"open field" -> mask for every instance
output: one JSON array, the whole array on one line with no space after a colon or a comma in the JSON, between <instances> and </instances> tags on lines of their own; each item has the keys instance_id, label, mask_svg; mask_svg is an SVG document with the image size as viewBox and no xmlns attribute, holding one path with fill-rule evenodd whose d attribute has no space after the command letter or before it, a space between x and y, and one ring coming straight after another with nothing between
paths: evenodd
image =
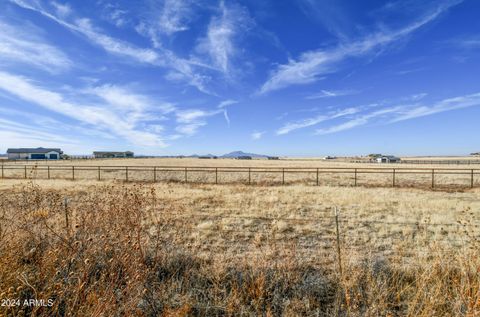
<instances>
[{"instance_id":1,"label":"open field","mask_svg":"<svg viewBox=\"0 0 480 317\"><path fill-rule=\"evenodd\" d=\"M468 165L468 167L446 167L442 165L433 165L385 164L352 163L329 161L295 160L244 160L222 159L196 159L192 158L178 159L120 159L59 161L9 162L1 165L1 178L32 179L71 179L102 180L118 180L144 182L169 182L262 184L260 185L301 184L338 186L410 187L424 188L433 187L441 187L455 190L480 186L480 165Z\"/></svg>"},{"instance_id":2,"label":"open field","mask_svg":"<svg viewBox=\"0 0 480 317\"><path fill-rule=\"evenodd\" d=\"M180 158L145 158L123 159L87 159L57 160L47 160L29 161L21 160L17 161L13 160L2 160L3 164L16 164L49 165L53 164L60 165L95 166L101 165L104 166L193 166L206 167L210 166L219 167L230 167L234 166L249 167L261 166L262 167L297 167L299 166L307 168L326 167L376 167L381 166L412 167L418 167L418 164L389 164L367 163L358 164L349 162L355 158L342 158L330 160L324 160L320 158L284 158L277 160L258 159L246 160L241 160L224 158L216 159ZM411 157L404 160L445 161L453 159L446 157ZM480 157L455 157L454 160L477 161ZM444 164L428 164L428 168L444 167ZM472 164L474 168L480 168L480 164Z\"/></svg>"},{"instance_id":3,"label":"open field","mask_svg":"<svg viewBox=\"0 0 480 317\"><path fill-rule=\"evenodd\" d=\"M121 184L114 182L48 180L1 180L0 185L0 289L4 290L2 298L53 298L54 307L25 310L23 314L104 316L108 315L169 316L259 316L347 316L477 316L480 312L480 189L453 192L392 188L363 188L301 185L281 186L218 185L170 183L146 184ZM21 308L2 308L1 313L17 317ZM338 244L333 205L339 208L339 240Z\"/></svg>"}]
</instances>

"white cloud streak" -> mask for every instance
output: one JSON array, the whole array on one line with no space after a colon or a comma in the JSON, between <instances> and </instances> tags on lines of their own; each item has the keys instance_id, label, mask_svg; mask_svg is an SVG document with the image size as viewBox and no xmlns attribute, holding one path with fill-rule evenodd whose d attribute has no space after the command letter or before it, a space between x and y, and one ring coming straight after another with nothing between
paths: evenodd
<instances>
[{"instance_id":1,"label":"white cloud streak","mask_svg":"<svg viewBox=\"0 0 480 317\"><path fill-rule=\"evenodd\" d=\"M165 34L170 35L179 32L188 30L189 28L187 25L192 9L190 1L186 0L165 0L161 14L159 20L159 26L158 31Z\"/></svg>"},{"instance_id":2,"label":"white cloud streak","mask_svg":"<svg viewBox=\"0 0 480 317\"><path fill-rule=\"evenodd\" d=\"M160 47L158 51L146 48L140 48L130 43L114 38L103 33L92 25L90 20L85 18L76 19L72 23L62 18L58 17L44 9L39 3L26 0L9 0L23 8L32 10L56 22L71 31L76 32L84 36L94 44L99 46L108 52L120 56L124 56L141 63L149 64L173 70L175 74L175 79L184 81L204 93L214 95L207 87L207 83L210 77L199 74L195 71L196 67L212 69L212 67L194 60L189 60L181 58L169 50ZM174 77L166 77L167 79Z\"/></svg>"},{"instance_id":3,"label":"white cloud streak","mask_svg":"<svg viewBox=\"0 0 480 317\"><path fill-rule=\"evenodd\" d=\"M367 124L370 120L376 118L390 114L396 112L402 108L399 107L395 107L389 108L379 110L366 114L359 116L353 119L337 125L324 129L317 129L315 133L318 134L328 134L342 131L354 128L363 125Z\"/></svg>"},{"instance_id":4,"label":"white cloud streak","mask_svg":"<svg viewBox=\"0 0 480 317\"><path fill-rule=\"evenodd\" d=\"M302 54L298 60L291 60L286 64L281 65L272 73L270 77L262 86L259 93L263 94L293 85L309 84L317 81L319 77L335 72L338 64L348 58L362 56L381 49L387 45L404 38L425 25L433 21L452 6L462 1L450 1L445 4L437 6L432 12L415 22L395 31L381 31L370 35L361 40L348 43L343 43L333 49L309 51Z\"/></svg>"},{"instance_id":5,"label":"white cloud streak","mask_svg":"<svg viewBox=\"0 0 480 317\"><path fill-rule=\"evenodd\" d=\"M221 109L210 111L203 110L197 109L187 109L183 110L178 110L175 112L176 120L179 125L176 127L176 131L183 134L187 136L191 136L197 133L198 129L206 125L206 118L217 115L221 113L225 114L225 109ZM228 124L230 123L227 114L226 120Z\"/></svg>"},{"instance_id":6,"label":"white cloud streak","mask_svg":"<svg viewBox=\"0 0 480 317\"><path fill-rule=\"evenodd\" d=\"M218 108L225 108L231 105L239 103L238 102L238 101L230 99L226 100L225 100L219 103Z\"/></svg>"},{"instance_id":7,"label":"white cloud streak","mask_svg":"<svg viewBox=\"0 0 480 317\"><path fill-rule=\"evenodd\" d=\"M321 90L320 93L313 94L306 97L305 99L312 100L316 99L329 98L345 96L352 95L358 93L357 91L353 90Z\"/></svg>"},{"instance_id":8,"label":"white cloud streak","mask_svg":"<svg viewBox=\"0 0 480 317\"><path fill-rule=\"evenodd\" d=\"M254 140L258 140L262 138L265 133L264 131L260 132L256 131L251 134L251 139Z\"/></svg>"},{"instance_id":9,"label":"white cloud streak","mask_svg":"<svg viewBox=\"0 0 480 317\"><path fill-rule=\"evenodd\" d=\"M111 104L107 107L87 106L80 104L67 101L65 97L59 93L38 86L23 77L10 74L4 72L0 72L0 89L23 100L78 121L94 129L106 130L128 141L133 144L137 144L145 146L157 146L161 147L166 145L160 136L150 132L139 130L136 126L138 122L136 120L128 119L128 112L123 114L127 116L126 118L117 112L111 111Z\"/></svg>"},{"instance_id":10,"label":"white cloud streak","mask_svg":"<svg viewBox=\"0 0 480 317\"><path fill-rule=\"evenodd\" d=\"M366 125L372 122L372 121L381 119L380 124L390 124L398 122L422 117L444 112L457 110L472 107L480 106L480 92L472 94L445 99L435 103L432 105L425 105L417 104L396 106L392 106L360 115L350 120L327 128L317 129L315 134L322 134L320 135L335 133Z\"/></svg>"},{"instance_id":11,"label":"white cloud streak","mask_svg":"<svg viewBox=\"0 0 480 317\"><path fill-rule=\"evenodd\" d=\"M398 116L392 119L391 122L397 122L416 118L431 115L438 113L466 108L476 106L480 106L480 93L476 93L468 95L445 99L431 106L420 106L411 108L401 112Z\"/></svg>"},{"instance_id":12,"label":"white cloud streak","mask_svg":"<svg viewBox=\"0 0 480 317\"><path fill-rule=\"evenodd\" d=\"M313 117L293 122L289 122L275 132L278 135L284 135L296 130L314 126L322 122L350 115L357 113L360 110L356 108L348 108L343 110L325 115L323 114Z\"/></svg>"},{"instance_id":13,"label":"white cloud streak","mask_svg":"<svg viewBox=\"0 0 480 317\"><path fill-rule=\"evenodd\" d=\"M238 49L234 41L246 30L252 26L253 22L248 13L243 7L230 5L228 7L223 0L220 4L220 15L212 18L209 25L205 38L201 39L198 46L198 51L207 53L216 67L223 71L223 74L230 75L231 69L231 59L235 57L238 53Z\"/></svg>"},{"instance_id":14,"label":"white cloud streak","mask_svg":"<svg viewBox=\"0 0 480 317\"><path fill-rule=\"evenodd\" d=\"M53 46L46 43L46 40L34 34L33 29L26 33L27 27L16 27L0 22L0 64L17 63L22 63L32 65L38 68L51 72L55 72L64 70L70 68L72 64L68 57L58 49Z\"/></svg>"},{"instance_id":15,"label":"white cloud streak","mask_svg":"<svg viewBox=\"0 0 480 317\"><path fill-rule=\"evenodd\" d=\"M228 113L226 109L223 110L224 117L226 121L228 126L230 126L230 119Z\"/></svg>"},{"instance_id":16,"label":"white cloud streak","mask_svg":"<svg viewBox=\"0 0 480 317\"><path fill-rule=\"evenodd\" d=\"M72 11L70 6L68 4L64 4L53 1L51 1L52 6L54 7L58 16L62 17L66 17L71 14Z\"/></svg>"}]
</instances>

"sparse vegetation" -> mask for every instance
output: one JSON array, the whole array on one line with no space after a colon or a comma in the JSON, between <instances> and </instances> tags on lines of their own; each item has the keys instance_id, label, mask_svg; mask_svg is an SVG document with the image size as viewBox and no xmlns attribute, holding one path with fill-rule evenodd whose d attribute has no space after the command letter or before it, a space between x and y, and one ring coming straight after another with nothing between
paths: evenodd
<instances>
[{"instance_id":1,"label":"sparse vegetation","mask_svg":"<svg viewBox=\"0 0 480 317\"><path fill-rule=\"evenodd\" d=\"M164 182L225 183L273 185L284 184L305 184L335 186L404 187L427 188L433 186L453 190L459 190L480 185L480 166L476 160L471 164L455 166L440 164L396 164L352 163L333 160L305 160L299 159L277 160L240 160L228 159L206 160L194 158L177 159L173 158L143 158L139 159L103 159L60 161L19 162L9 161L1 166L1 178L34 179L116 180L124 180L142 182Z\"/></svg>"},{"instance_id":2,"label":"sparse vegetation","mask_svg":"<svg viewBox=\"0 0 480 317\"><path fill-rule=\"evenodd\" d=\"M33 315L38 316L240 316L477 316L480 312L480 275L478 190L452 193L402 189L342 188L295 185L287 187L262 187L238 185L195 185L173 184L139 185L107 183L47 181L27 184L17 181L5 181L0 188L0 285L2 299L53 299L53 307L0 307L0 314L7 316ZM335 246L335 231L330 206L341 206L341 245L344 275L339 274Z\"/></svg>"}]
</instances>

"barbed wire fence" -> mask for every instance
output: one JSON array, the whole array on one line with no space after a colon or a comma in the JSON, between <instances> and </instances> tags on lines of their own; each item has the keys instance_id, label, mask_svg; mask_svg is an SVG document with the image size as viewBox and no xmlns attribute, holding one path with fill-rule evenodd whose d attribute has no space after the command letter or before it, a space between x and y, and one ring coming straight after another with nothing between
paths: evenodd
<instances>
[{"instance_id":1,"label":"barbed wire fence","mask_svg":"<svg viewBox=\"0 0 480 317\"><path fill-rule=\"evenodd\" d=\"M400 259L414 266L420 255L426 258L433 256L453 255L466 250L478 250L480 246L480 219L474 218L452 222L410 221L389 221L373 219L357 219L337 206L316 210L316 214L307 216L297 215L293 216L263 215L255 210L249 210L251 215L242 214L244 210L228 208L224 209L197 206L192 208L194 212L172 212L154 207L152 211L162 218L165 228L171 228L162 232L164 240L177 240L179 236L183 238L188 237L183 243L186 248L198 254L205 252L210 256L230 249L236 256L244 258L251 253L265 252L269 248L277 258L283 251L287 257L292 249L301 262L324 266L342 277L344 273L344 264L354 255L362 255L366 258ZM68 197L64 197L64 220L66 230L72 230L72 211L71 204L75 203ZM380 229L386 230L390 227L393 233L378 236ZM394 234L412 229L411 234ZM367 236L369 241L359 239L363 236ZM308 226L306 230L301 226ZM437 232L431 231L433 227Z\"/></svg>"}]
</instances>

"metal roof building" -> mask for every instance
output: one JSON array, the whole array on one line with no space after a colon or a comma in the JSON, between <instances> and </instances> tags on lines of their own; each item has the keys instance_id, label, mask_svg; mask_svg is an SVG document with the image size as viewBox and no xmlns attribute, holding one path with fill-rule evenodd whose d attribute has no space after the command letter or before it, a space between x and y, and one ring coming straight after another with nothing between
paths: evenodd
<instances>
[{"instance_id":1,"label":"metal roof building","mask_svg":"<svg viewBox=\"0 0 480 317\"><path fill-rule=\"evenodd\" d=\"M134 152L128 151L121 152L109 151L94 151L93 154L95 158L133 158L134 156Z\"/></svg>"},{"instance_id":2,"label":"metal roof building","mask_svg":"<svg viewBox=\"0 0 480 317\"><path fill-rule=\"evenodd\" d=\"M40 160L49 159L53 160L60 159L63 152L58 148L46 148L40 147L38 148L11 148L7 150L8 159L13 160L29 160L27 159L36 160Z\"/></svg>"}]
</instances>

